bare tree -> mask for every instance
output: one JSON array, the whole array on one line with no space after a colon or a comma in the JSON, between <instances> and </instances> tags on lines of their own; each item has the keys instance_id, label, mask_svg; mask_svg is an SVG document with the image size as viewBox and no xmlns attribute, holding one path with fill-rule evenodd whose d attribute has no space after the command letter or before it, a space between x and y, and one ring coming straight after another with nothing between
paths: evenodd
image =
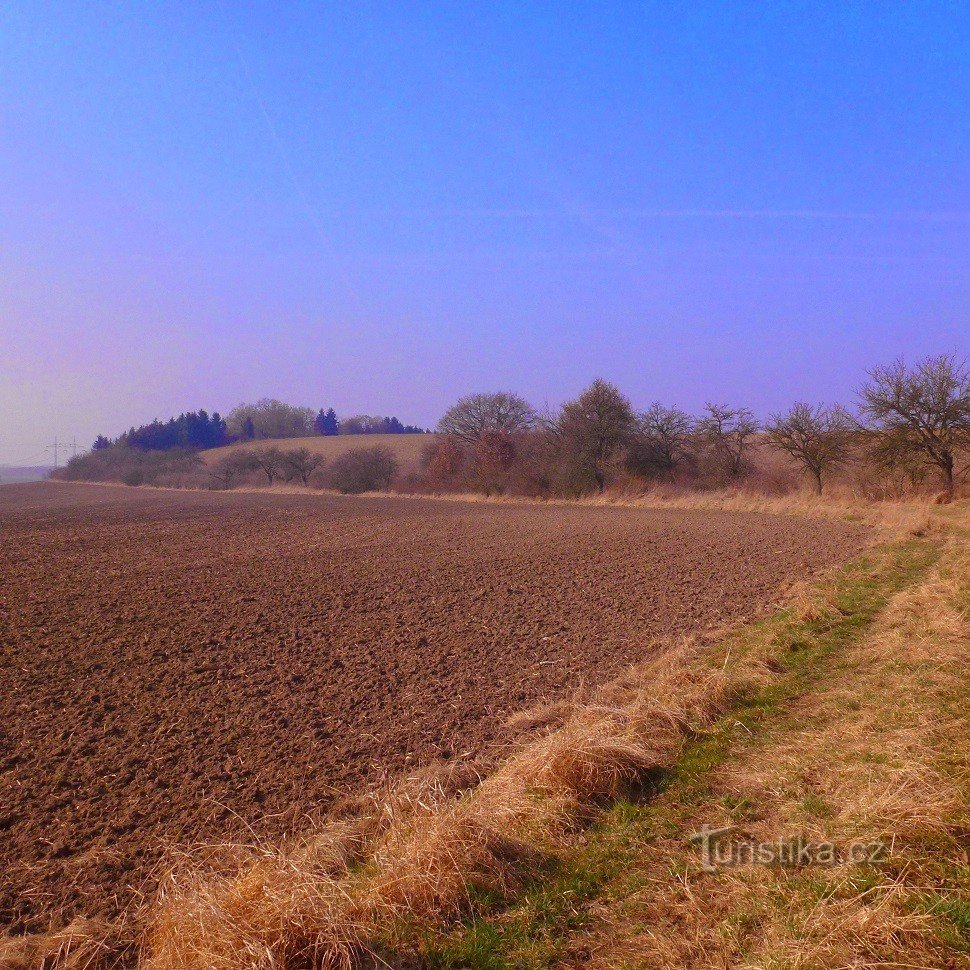
<instances>
[{"instance_id":1,"label":"bare tree","mask_svg":"<svg viewBox=\"0 0 970 970\"><path fill-rule=\"evenodd\" d=\"M868 430L875 435L874 457L886 463L913 462L935 466L942 474L947 500L953 500L956 477L967 469L956 470L957 455L970 445L970 375L965 364L948 355L925 358L910 370L901 358L888 366L876 368L869 372L869 381L860 391L862 414Z\"/></svg>"},{"instance_id":2,"label":"bare tree","mask_svg":"<svg viewBox=\"0 0 970 970\"><path fill-rule=\"evenodd\" d=\"M247 456L237 451L233 451L221 458L208 468L208 474L215 487L228 490L232 488L233 483L239 475L244 473L247 469L249 460Z\"/></svg>"},{"instance_id":3,"label":"bare tree","mask_svg":"<svg viewBox=\"0 0 970 970\"><path fill-rule=\"evenodd\" d=\"M249 450L248 455L252 467L262 471L266 476L270 485L277 479L284 475L286 465L283 452L277 448L262 448Z\"/></svg>"},{"instance_id":4,"label":"bare tree","mask_svg":"<svg viewBox=\"0 0 970 970\"><path fill-rule=\"evenodd\" d=\"M310 475L324 463L323 455L313 453L308 448L302 448L290 450L283 453L283 465L287 479L299 478L305 486L309 484Z\"/></svg>"},{"instance_id":5,"label":"bare tree","mask_svg":"<svg viewBox=\"0 0 970 970\"><path fill-rule=\"evenodd\" d=\"M759 430L759 425L752 412L746 407L735 408L707 403L705 407L706 414L696 422L695 431L698 436L711 450L727 473L734 477L740 475L745 467L745 456L753 438Z\"/></svg>"},{"instance_id":6,"label":"bare tree","mask_svg":"<svg viewBox=\"0 0 970 970\"><path fill-rule=\"evenodd\" d=\"M628 444L635 429L636 419L629 401L615 386L601 379L597 380L575 400L562 406L556 427L565 455L575 473L582 477L591 477L599 491L603 491L609 464L618 458Z\"/></svg>"},{"instance_id":7,"label":"bare tree","mask_svg":"<svg viewBox=\"0 0 970 970\"><path fill-rule=\"evenodd\" d=\"M785 452L793 459L802 465L812 478L817 494L822 494L824 476L832 469L848 460L853 425L850 415L840 407L827 408L820 405L813 407L805 403L800 402L793 405L786 414L773 415L765 430L768 443Z\"/></svg>"},{"instance_id":8,"label":"bare tree","mask_svg":"<svg viewBox=\"0 0 970 970\"><path fill-rule=\"evenodd\" d=\"M474 394L463 397L444 413L438 424L438 431L474 445L486 434L511 434L531 429L536 423L536 413L530 404L516 394L504 392Z\"/></svg>"},{"instance_id":9,"label":"bare tree","mask_svg":"<svg viewBox=\"0 0 970 970\"><path fill-rule=\"evenodd\" d=\"M687 413L674 407L666 407L656 401L638 417L638 440L641 463L668 474L691 457L693 449L692 430L694 421Z\"/></svg>"}]
</instances>

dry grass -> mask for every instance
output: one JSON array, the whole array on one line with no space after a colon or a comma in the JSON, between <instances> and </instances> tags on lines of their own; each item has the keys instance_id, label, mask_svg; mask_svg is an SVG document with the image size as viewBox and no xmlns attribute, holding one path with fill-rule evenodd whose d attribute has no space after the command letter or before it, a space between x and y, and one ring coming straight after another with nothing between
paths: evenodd
<instances>
[{"instance_id":1,"label":"dry grass","mask_svg":"<svg viewBox=\"0 0 970 970\"><path fill-rule=\"evenodd\" d=\"M377 930L400 916L437 919L462 911L475 891L509 895L540 870L548 843L586 818L601 800L614 797L641 777L676 760L687 732L709 722L721 708L747 666L714 667L700 661L695 648L687 645L653 662L604 695L604 703L576 711L561 728L528 743L473 789L455 796L442 787L378 806L372 815L370 843L352 867L335 855L325 833L296 847L256 856L235 875L207 874L170 879L151 924L144 967L148 969L297 966L311 954L317 966L347 967L373 951Z\"/></svg>"},{"instance_id":2,"label":"dry grass","mask_svg":"<svg viewBox=\"0 0 970 970\"><path fill-rule=\"evenodd\" d=\"M681 844L663 840L643 856L632 896L621 918L604 917L601 966L614 966L626 958L653 967L819 968L824 967L939 967L959 965L960 957L944 942L951 932L928 900L959 903L960 868L965 865L970 773L966 718L970 664L968 625L970 550L964 534L949 539L938 565L923 582L896 595L868 635L832 664L822 688L804 695L766 739L736 752L715 778L714 796L695 809L694 824L729 825L759 843L798 835L814 843L881 840L890 847L887 862L877 867L849 864L803 870L748 865L702 875ZM683 881L671 887L662 874L683 865Z\"/></svg>"},{"instance_id":3,"label":"dry grass","mask_svg":"<svg viewBox=\"0 0 970 970\"><path fill-rule=\"evenodd\" d=\"M48 933L14 937L0 936L0 970L45 970L56 967L60 970L92 970L110 965L115 961L117 929L94 920L77 920L60 930Z\"/></svg>"},{"instance_id":4,"label":"dry grass","mask_svg":"<svg viewBox=\"0 0 970 970\"><path fill-rule=\"evenodd\" d=\"M533 498L517 496L488 496L478 493L435 493L429 496L406 493L366 493L363 497L433 498L439 500L467 503L586 506L745 512L858 522L875 527L874 538L882 541L907 535L918 536L939 533L944 529L934 511L933 498L899 501L873 501L847 493L836 496L820 496L802 491L773 496L747 489L713 490L696 490L659 487L651 490L608 491L601 495L570 498Z\"/></svg>"},{"instance_id":5,"label":"dry grass","mask_svg":"<svg viewBox=\"0 0 970 970\"><path fill-rule=\"evenodd\" d=\"M419 471L422 453L426 447L434 442L437 436L433 434L375 434L370 435L354 435L312 436L300 438L269 439L240 443L199 452L206 464L213 464L231 452L274 447L284 450L305 448L315 454L323 455L328 462L351 450L379 446L389 448L400 463L403 473Z\"/></svg>"}]
</instances>

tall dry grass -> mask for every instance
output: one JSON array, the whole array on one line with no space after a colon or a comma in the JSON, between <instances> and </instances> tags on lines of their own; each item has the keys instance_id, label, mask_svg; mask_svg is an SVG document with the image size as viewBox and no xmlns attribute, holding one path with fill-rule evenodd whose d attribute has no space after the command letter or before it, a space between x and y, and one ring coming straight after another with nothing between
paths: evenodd
<instances>
[{"instance_id":1,"label":"tall dry grass","mask_svg":"<svg viewBox=\"0 0 970 970\"><path fill-rule=\"evenodd\" d=\"M369 493L359 497L449 501L463 503L595 507L619 507L657 510L672 509L698 511L745 512L855 522L875 528L874 538L882 541L904 535L922 535L941 531L941 526L934 512L935 502L932 497L897 500L872 501L850 492L820 496L804 491L796 491L775 495L744 488L715 490L686 489L669 486L658 486L650 489L610 489L602 494L568 498L497 495L486 496L480 493L455 493L443 492L426 495L407 493Z\"/></svg>"},{"instance_id":2,"label":"tall dry grass","mask_svg":"<svg viewBox=\"0 0 970 970\"><path fill-rule=\"evenodd\" d=\"M640 891L603 919L594 966L616 966L626 959L666 970L688 966L700 968L945 967L963 965L938 912L926 900L959 902L959 871L965 866L967 820L970 816L970 752L966 746L970 674L970 554L964 510L961 527L947 540L938 563L923 580L895 595L866 635L826 666L819 687L798 698L765 738L748 740L710 779L711 794L690 809L687 825L730 826L755 842L773 843L796 834L810 842L882 841L890 850L880 867L858 867L845 860L833 867L790 869L754 865L726 867L702 876L681 841L660 839L640 860ZM824 607L805 596L797 604L812 621ZM664 874L683 866L683 882L665 882Z\"/></svg>"}]
</instances>

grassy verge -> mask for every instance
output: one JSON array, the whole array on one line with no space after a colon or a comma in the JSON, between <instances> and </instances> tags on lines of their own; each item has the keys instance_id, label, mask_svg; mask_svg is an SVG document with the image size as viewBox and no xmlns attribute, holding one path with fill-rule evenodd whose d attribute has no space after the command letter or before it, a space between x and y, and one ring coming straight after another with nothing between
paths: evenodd
<instances>
[{"instance_id":1,"label":"grassy verge","mask_svg":"<svg viewBox=\"0 0 970 970\"><path fill-rule=\"evenodd\" d=\"M617 799L593 827L559 847L553 876L536 881L511 906L494 898L476 898L465 920L445 928L401 920L384 936L388 950L415 953L421 964L438 967L543 967L560 964L615 966L956 966L968 956L968 889L966 859L960 840L967 827L967 680L966 623L970 569L965 527L956 519L949 539L921 538L875 550L821 587L817 596L737 634L723 649L727 663L757 655L777 674L742 695L686 746L680 758L639 795ZM734 840L766 842L798 838L810 844L883 841L886 857L870 863L799 867L742 865L704 872L698 847L688 836L704 825L727 829Z\"/></svg>"}]
</instances>

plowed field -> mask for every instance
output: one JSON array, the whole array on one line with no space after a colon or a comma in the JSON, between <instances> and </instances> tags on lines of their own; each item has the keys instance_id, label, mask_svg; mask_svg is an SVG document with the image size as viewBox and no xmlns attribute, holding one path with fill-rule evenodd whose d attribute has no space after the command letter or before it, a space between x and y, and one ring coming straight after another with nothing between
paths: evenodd
<instances>
[{"instance_id":1,"label":"plowed field","mask_svg":"<svg viewBox=\"0 0 970 970\"><path fill-rule=\"evenodd\" d=\"M16 931L41 929L77 914L113 916L151 883L152 869L166 845L243 837L280 835L340 795L416 764L480 751L501 738L509 713L602 681L687 632L754 615L788 582L842 560L862 546L863 534L847 525L752 514L554 506L464 504L447 501L244 493L171 492L55 483L0 487L0 923Z\"/></svg>"}]
</instances>

